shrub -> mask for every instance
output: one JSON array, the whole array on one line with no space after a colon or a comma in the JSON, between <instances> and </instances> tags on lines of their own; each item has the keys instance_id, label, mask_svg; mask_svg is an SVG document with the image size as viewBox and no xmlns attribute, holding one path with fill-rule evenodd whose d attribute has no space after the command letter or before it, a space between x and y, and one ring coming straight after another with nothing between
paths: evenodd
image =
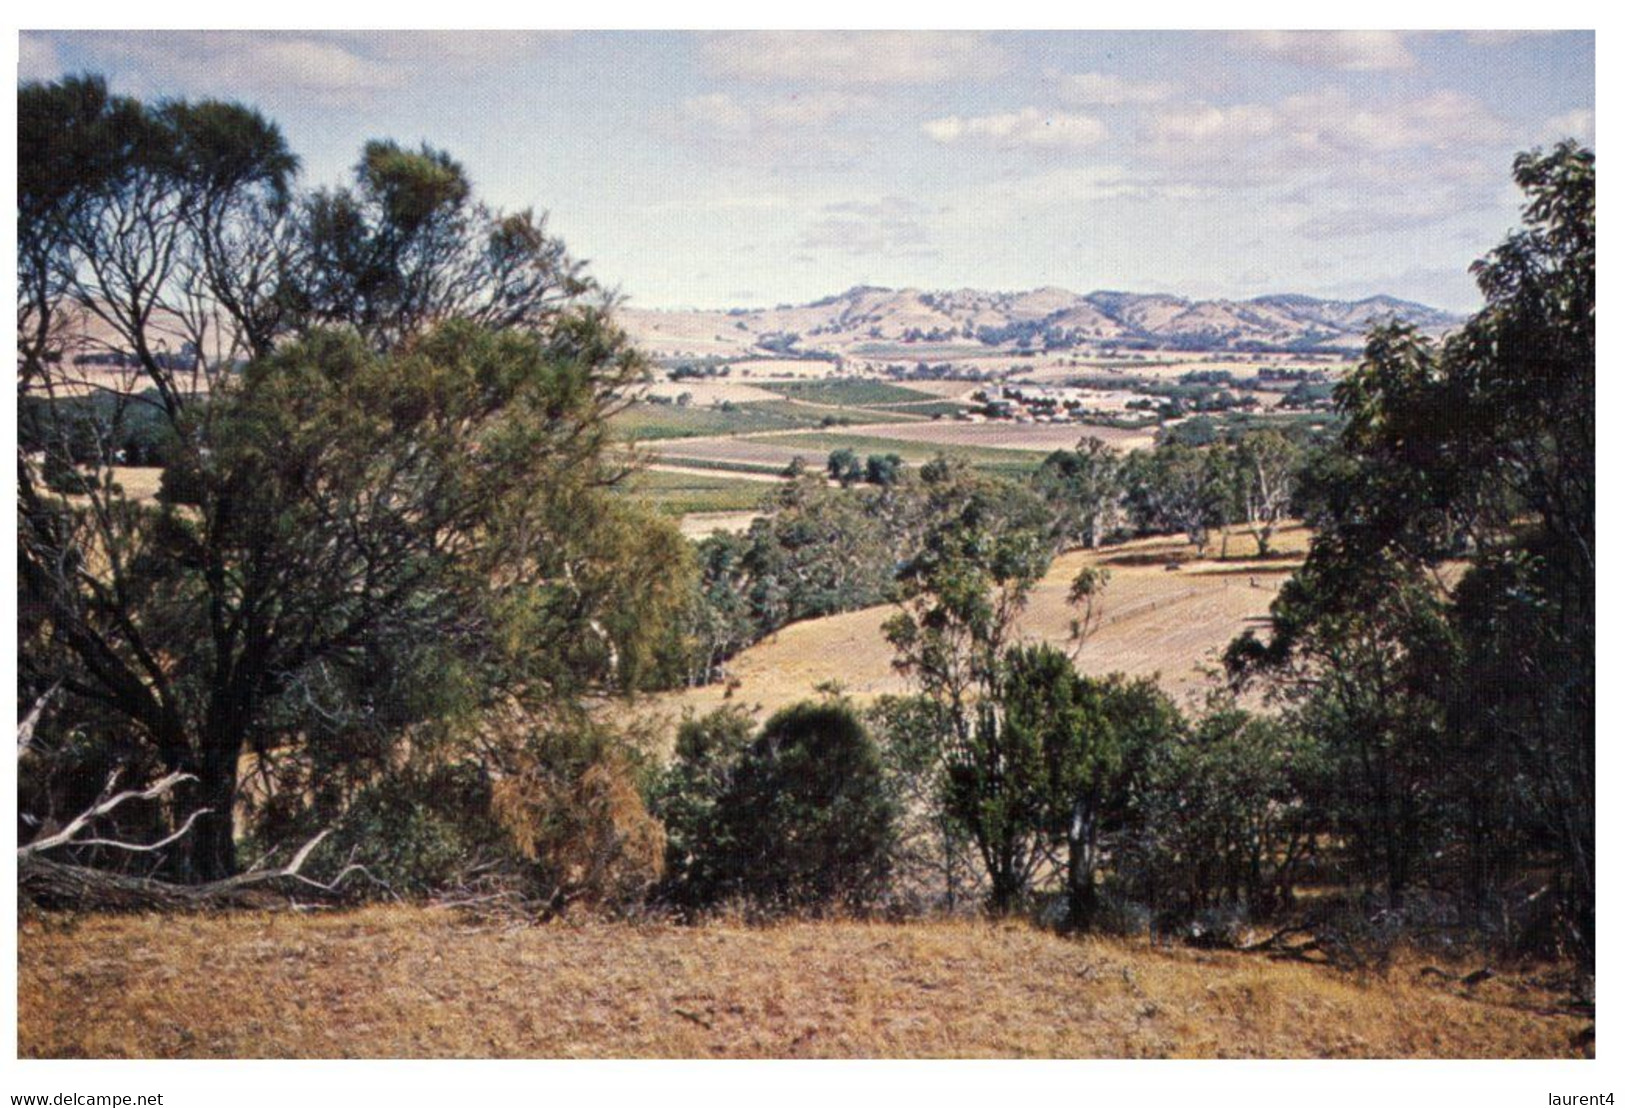
<instances>
[{"instance_id":1,"label":"shrub","mask_svg":"<svg viewBox=\"0 0 1625 1108\"><path fill-rule=\"evenodd\" d=\"M666 830L664 900L688 907L700 907L720 895L727 878L726 856L730 846L722 841L717 810L732 781L732 773L750 740L753 727L748 711L731 705L702 717L685 719L678 730L674 760L656 785L652 803Z\"/></svg>"},{"instance_id":2,"label":"shrub","mask_svg":"<svg viewBox=\"0 0 1625 1108\"><path fill-rule=\"evenodd\" d=\"M743 755L719 807L719 820L735 848L734 888L747 898L794 907L819 907L839 903L854 906L872 901L885 887L896 812L886 788L879 752L855 711L843 701L804 702L775 713Z\"/></svg>"},{"instance_id":3,"label":"shrub","mask_svg":"<svg viewBox=\"0 0 1625 1108\"><path fill-rule=\"evenodd\" d=\"M657 808L668 823L668 899L689 907L711 906L736 898L774 909L800 910L871 904L886 887L897 808L888 790L879 752L855 711L842 700L799 703L772 716L748 746L748 716L735 708L684 724L676 760L661 784Z\"/></svg>"},{"instance_id":4,"label":"shrub","mask_svg":"<svg viewBox=\"0 0 1625 1108\"><path fill-rule=\"evenodd\" d=\"M517 853L529 866L534 889L546 911L558 910L572 904L618 912L639 906L661 877L666 843L662 827L645 806L630 753L609 735L590 732L540 735L527 750L521 768L493 784L491 813Z\"/></svg>"},{"instance_id":5,"label":"shrub","mask_svg":"<svg viewBox=\"0 0 1625 1108\"><path fill-rule=\"evenodd\" d=\"M640 905L661 875L665 841L660 825L645 808L633 749L617 734L585 724L520 731L508 744L495 739L483 754L443 752L384 768L346 800L320 794L307 804L294 795L295 811L277 813L274 801L258 821L261 846L305 841L320 828L332 828L308 866L313 875L328 879L352 865L364 867L366 876L345 881L351 895L442 896L550 916L574 904L615 913Z\"/></svg>"},{"instance_id":6,"label":"shrub","mask_svg":"<svg viewBox=\"0 0 1625 1108\"><path fill-rule=\"evenodd\" d=\"M406 768L383 775L356 794L312 859L310 869L328 878L352 863L362 865L375 883L347 882L348 889L361 896L386 890L405 897L433 894L464 883L473 871L507 856L507 845L500 827L489 817L490 781L478 766L463 764L421 769ZM312 834L321 817L307 811L296 833L300 839Z\"/></svg>"},{"instance_id":7,"label":"shrub","mask_svg":"<svg viewBox=\"0 0 1625 1108\"><path fill-rule=\"evenodd\" d=\"M1121 860L1141 894L1161 908L1169 919L1199 919L1212 910L1239 911L1252 920L1265 919L1291 905L1294 889L1309 862L1320 826L1306 799L1321 774L1319 746L1311 738L1280 720L1221 705L1199 720L1191 731L1157 747L1148 771L1148 787L1139 799L1142 836Z\"/></svg>"}]
</instances>

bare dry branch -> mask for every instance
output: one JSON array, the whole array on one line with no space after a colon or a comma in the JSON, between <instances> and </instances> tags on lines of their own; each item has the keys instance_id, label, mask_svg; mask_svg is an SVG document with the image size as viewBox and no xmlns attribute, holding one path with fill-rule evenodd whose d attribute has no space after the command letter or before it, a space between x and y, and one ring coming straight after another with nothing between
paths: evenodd
<instances>
[{"instance_id":1,"label":"bare dry branch","mask_svg":"<svg viewBox=\"0 0 1625 1108\"><path fill-rule=\"evenodd\" d=\"M18 726L17 754L19 758L27 752L31 745L34 731L47 705L60 689L62 683L58 681L36 700Z\"/></svg>"},{"instance_id":2,"label":"bare dry branch","mask_svg":"<svg viewBox=\"0 0 1625 1108\"><path fill-rule=\"evenodd\" d=\"M111 812L126 802L137 799L150 800L165 795L180 783L196 779L194 775L178 772L167 775L146 788L113 793L120 772L116 770L109 776L100 799L88 809L76 816L57 832L41 837L17 848L19 860L33 857L45 851L71 845L117 845L129 849L156 849L159 844L143 847L112 843L101 840L83 841L75 838L87 825ZM192 814L182 832L190 827L192 821L202 812ZM164 842L178 838L178 834Z\"/></svg>"}]
</instances>

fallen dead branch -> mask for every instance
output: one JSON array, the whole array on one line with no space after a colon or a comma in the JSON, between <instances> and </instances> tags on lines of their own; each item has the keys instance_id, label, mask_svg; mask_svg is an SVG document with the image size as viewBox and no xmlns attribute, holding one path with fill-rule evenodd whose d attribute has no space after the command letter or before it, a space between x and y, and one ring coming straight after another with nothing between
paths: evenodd
<instances>
[{"instance_id":1,"label":"fallen dead branch","mask_svg":"<svg viewBox=\"0 0 1625 1108\"><path fill-rule=\"evenodd\" d=\"M278 887L334 894L346 878L365 869L353 864L345 867L331 882L323 883L304 876L301 871L315 848L328 836L325 829L306 842L283 867L257 868L217 881L188 885L63 862L46 856L48 852L68 848L101 847L139 853L153 853L185 836L207 809L192 811L177 830L152 843L135 843L85 834L94 822L133 800L159 800L193 775L173 772L144 788L116 791L119 773L111 774L97 801L60 828L17 848L19 892L21 900L45 908L114 911L173 911L245 906L265 907L275 902Z\"/></svg>"},{"instance_id":2,"label":"fallen dead branch","mask_svg":"<svg viewBox=\"0 0 1625 1108\"><path fill-rule=\"evenodd\" d=\"M187 885L55 861L37 854L19 858L19 896L41 908L112 911L178 911L241 907L270 907L287 898L292 891L334 894L351 874L365 871L358 865L348 866L326 884L307 877L300 872L310 854L328 834L324 831L305 843L286 866L252 871L213 882Z\"/></svg>"}]
</instances>

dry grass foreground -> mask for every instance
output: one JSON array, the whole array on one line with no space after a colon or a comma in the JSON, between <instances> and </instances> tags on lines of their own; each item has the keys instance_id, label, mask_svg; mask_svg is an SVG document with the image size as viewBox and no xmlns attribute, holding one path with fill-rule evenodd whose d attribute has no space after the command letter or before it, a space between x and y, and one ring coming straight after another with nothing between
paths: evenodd
<instances>
[{"instance_id":1,"label":"dry grass foreground","mask_svg":"<svg viewBox=\"0 0 1625 1108\"><path fill-rule=\"evenodd\" d=\"M311 916L267 914L173 917L25 917L19 928L18 1044L23 1057L1555 1057L1581 1054L1585 1021L1563 1011L1533 976L1505 973L1475 987L1443 982L1413 960L1367 977L1249 955L1147 947L1143 942L1070 940L1018 923L796 923L764 928L586 923L514 928L478 927L450 911L394 906Z\"/></svg>"}]
</instances>

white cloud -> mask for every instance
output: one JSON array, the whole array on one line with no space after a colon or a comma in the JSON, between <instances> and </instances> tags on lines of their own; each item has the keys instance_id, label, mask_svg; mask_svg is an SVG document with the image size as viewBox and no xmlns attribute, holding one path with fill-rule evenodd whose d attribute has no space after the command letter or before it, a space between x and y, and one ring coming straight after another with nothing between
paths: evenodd
<instances>
[{"instance_id":1,"label":"white cloud","mask_svg":"<svg viewBox=\"0 0 1625 1108\"><path fill-rule=\"evenodd\" d=\"M1549 36L1558 32L1550 30L1522 29L1510 29L1502 30L1483 29L1463 31L1464 40L1473 45L1495 47L1508 45L1528 38Z\"/></svg>"},{"instance_id":2,"label":"white cloud","mask_svg":"<svg viewBox=\"0 0 1625 1108\"><path fill-rule=\"evenodd\" d=\"M1333 88L1286 98L1279 108L1285 126L1300 149L1321 152L1332 150L1358 154L1373 154L1418 149L1446 151L1505 142L1510 134L1505 122L1478 100L1457 91L1445 89L1407 100L1373 103L1355 100L1346 90Z\"/></svg>"},{"instance_id":3,"label":"white cloud","mask_svg":"<svg viewBox=\"0 0 1625 1108\"><path fill-rule=\"evenodd\" d=\"M751 125L751 113L732 96L726 93L710 93L684 99L677 107L678 117L687 124L706 130L738 133L748 130Z\"/></svg>"},{"instance_id":4,"label":"white cloud","mask_svg":"<svg viewBox=\"0 0 1625 1108\"><path fill-rule=\"evenodd\" d=\"M840 86L932 84L959 78L979 78L1003 72L1010 64L1006 51L979 33L936 31L765 31L720 33L706 38L701 53L713 72L729 77L758 82L797 82Z\"/></svg>"},{"instance_id":5,"label":"white cloud","mask_svg":"<svg viewBox=\"0 0 1625 1108\"><path fill-rule=\"evenodd\" d=\"M1303 66L1349 71L1373 71L1411 68L1416 63L1400 32L1379 30L1315 31L1286 31L1263 30L1233 33L1230 37L1231 47L1241 53L1262 54Z\"/></svg>"},{"instance_id":6,"label":"white cloud","mask_svg":"<svg viewBox=\"0 0 1625 1108\"><path fill-rule=\"evenodd\" d=\"M372 93L396 87L403 71L360 53L337 41L281 35L246 34L226 36L199 35L190 59L207 67L213 81L224 86L256 93L271 89L295 89L326 101L342 99L356 93ZM167 63L180 67L180 59L165 47L146 52L163 70Z\"/></svg>"},{"instance_id":7,"label":"white cloud","mask_svg":"<svg viewBox=\"0 0 1625 1108\"><path fill-rule=\"evenodd\" d=\"M1503 145L1513 137L1508 123L1478 100L1454 90L1441 90L1412 98L1383 101L1358 100L1343 88L1329 88L1288 97L1272 104L1248 103L1218 106L1202 102L1161 106L1146 114L1144 155L1171 175L1195 180L1198 173L1211 179L1223 174L1238 182L1260 183L1316 172L1414 176L1414 159L1426 154L1431 177L1447 176L1464 167L1467 178L1483 171L1475 152Z\"/></svg>"},{"instance_id":8,"label":"white cloud","mask_svg":"<svg viewBox=\"0 0 1625 1108\"><path fill-rule=\"evenodd\" d=\"M943 215L960 226L1001 227L1044 221L1058 213L1071 213L1074 218L1081 208L1115 200L1147 200L1161 194L1159 189L1149 189L1132 178L1116 164L1061 167L985 182L955 186L940 193Z\"/></svg>"},{"instance_id":9,"label":"white cloud","mask_svg":"<svg viewBox=\"0 0 1625 1108\"><path fill-rule=\"evenodd\" d=\"M560 33L496 32L121 31L72 33L76 44L99 66L117 74L122 90L141 95L207 94L256 99L299 97L326 106L347 106L369 102L384 93L406 86L431 67L441 75L476 71L493 63L546 48L561 40ZM55 48L43 35L30 46L31 36L24 36L25 49L34 50L39 65L51 61L42 51Z\"/></svg>"},{"instance_id":10,"label":"white cloud","mask_svg":"<svg viewBox=\"0 0 1625 1108\"><path fill-rule=\"evenodd\" d=\"M678 106L679 117L686 123L707 129L736 134L758 131L801 128L816 129L873 106L873 98L834 90L824 90L775 98L741 98L726 92L709 93L684 99Z\"/></svg>"},{"instance_id":11,"label":"white cloud","mask_svg":"<svg viewBox=\"0 0 1625 1108\"><path fill-rule=\"evenodd\" d=\"M839 119L859 114L874 107L876 102L871 96L832 90L821 90L794 94L779 100L769 101L762 105L761 112L764 118L775 125L798 127L819 127Z\"/></svg>"},{"instance_id":12,"label":"white cloud","mask_svg":"<svg viewBox=\"0 0 1625 1108\"><path fill-rule=\"evenodd\" d=\"M901 255L918 257L934 255L931 234L923 220L928 210L915 201L897 196L886 196L877 201L843 201L824 205L815 219L804 229L799 244L799 249L811 251L834 251L854 256L885 257Z\"/></svg>"},{"instance_id":13,"label":"white cloud","mask_svg":"<svg viewBox=\"0 0 1625 1108\"><path fill-rule=\"evenodd\" d=\"M489 31L427 30L423 31L368 31L343 33L340 37L364 52L383 60L404 63L422 63L459 66L484 65L550 50L566 42L574 33L565 30Z\"/></svg>"},{"instance_id":14,"label":"white cloud","mask_svg":"<svg viewBox=\"0 0 1625 1108\"><path fill-rule=\"evenodd\" d=\"M866 150L867 136L846 125L850 119L874 108L875 100L866 94L829 89L778 96L740 96L727 92L714 92L688 97L678 103L659 129L663 139L678 135L706 149L708 156L734 163L756 164L767 163L778 169L806 164L829 165L849 162Z\"/></svg>"},{"instance_id":15,"label":"white cloud","mask_svg":"<svg viewBox=\"0 0 1625 1108\"><path fill-rule=\"evenodd\" d=\"M1242 104L1220 107L1204 103L1196 103L1168 107L1153 114L1150 118L1148 132L1155 142L1190 150L1194 147L1217 146L1225 148L1273 134L1279 126L1279 116L1272 108L1255 104Z\"/></svg>"},{"instance_id":16,"label":"white cloud","mask_svg":"<svg viewBox=\"0 0 1625 1108\"><path fill-rule=\"evenodd\" d=\"M1175 91L1174 86L1168 82L1135 80L1117 75L1097 72L1077 74L1060 74L1057 79L1058 93L1063 102L1074 105L1091 106L1118 106L1161 102L1171 98Z\"/></svg>"},{"instance_id":17,"label":"white cloud","mask_svg":"<svg viewBox=\"0 0 1625 1108\"><path fill-rule=\"evenodd\" d=\"M1595 110L1588 108L1577 108L1560 115L1552 117L1544 122L1543 129L1547 134L1541 136L1542 142L1566 138L1574 138L1584 143L1595 143Z\"/></svg>"},{"instance_id":18,"label":"white cloud","mask_svg":"<svg viewBox=\"0 0 1625 1108\"><path fill-rule=\"evenodd\" d=\"M51 80L63 75L63 66L54 44L41 35L23 32L19 40L19 78L24 81L35 80Z\"/></svg>"},{"instance_id":19,"label":"white cloud","mask_svg":"<svg viewBox=\"0 0 1625 1108\"><path fill-rule=\"evenodd\" d=\"M965 118L955 115L927 121L920 126L923 133L939 143L950 144L965 139L982 139L1004 146L1022 146L1048 148L1093 146L1104 140L1108 133L1104 124L1092 116L1062 112L1045 112L1031 106L1012 112Z\"/></svg>"},{"instance_id":20,"label":"white cloud","mask_svg":"<svg viewBox=\"0 0 1625 1108\"><path fill-rule=\"evenodd\" d=\"M1367 193L1351 202L1340 202L1327 198L1319 199L1297 228L1300 234L1313 241L1352 238L1435 227L1460 210L1461 197L1453 190L1427 190L1417 193L1401 190L1387 190L1380 194Z\"/></svg>"}]
</instances>

